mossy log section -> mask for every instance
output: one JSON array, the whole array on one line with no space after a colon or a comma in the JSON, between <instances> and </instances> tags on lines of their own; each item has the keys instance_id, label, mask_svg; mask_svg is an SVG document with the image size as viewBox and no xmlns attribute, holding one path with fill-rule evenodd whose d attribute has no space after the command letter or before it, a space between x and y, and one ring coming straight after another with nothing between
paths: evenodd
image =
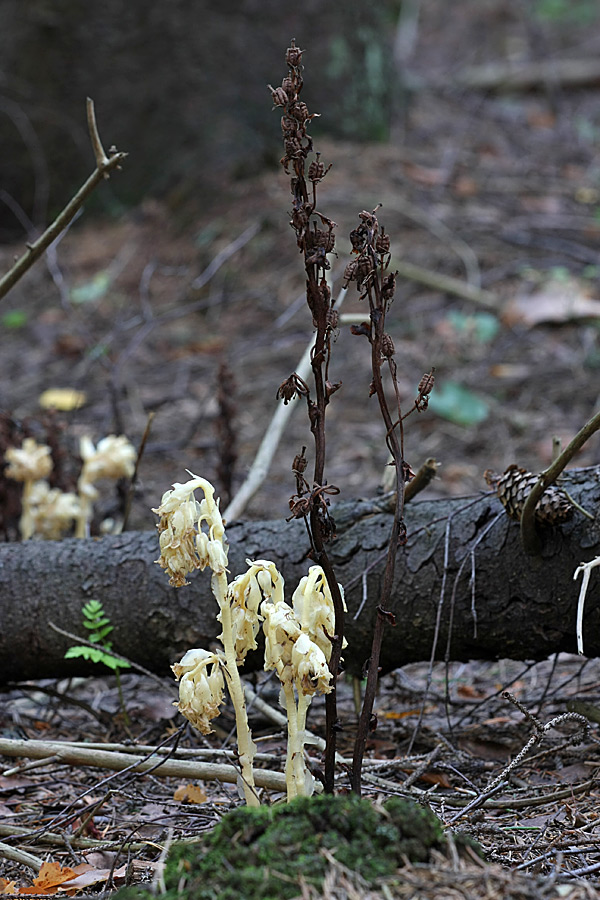
<instances>
[{"instance_id":1,"label":"mossy log section","mask_svg":"<svg viewBox=\"0 0 600 900\"><path fill-rule=\"evenodd\" d=\"M600 555L600 468L567 471L563 485L593 519L576 510L570 523L543 531L543 554L533 558L522 551L518 524L508 518L494 494L483 494L470 500L415 500L405 507L409 541L399 551L391 610L398 624L386 632L381 663L384 671L431 657L438 618L440 623L434 658L458 660L507 658L539 660L559 651L576 652L576 610L580 584L572 579L577 565ZM190 647L208 647L220 632L208 573L196 572L187 588L171 589L162 570L153 561L158 557L157 533L143 532L92 540L7 544L0 547L0 683L97 672L88 662L62 659L70 641L52 630L48 622L82 635L81 606L90 599L101 600L115 627L113 634L115 650L160 675ZM334 508L338 537L330 549L338 577L345 588L348 610L346 633L349 645L344 654L347 670L360 674L368 657L391 520L375 501L358 500ZM302 521L232 522L228 527L231 576L245 570L245 559L273 559L283 573L290 593L309 566L307 535ZM600 592L593 572L584 616L584 649L588 656L600 656ZM260 654L255 653L246 666L261 666Z\"/></svg>"}]
</instances>

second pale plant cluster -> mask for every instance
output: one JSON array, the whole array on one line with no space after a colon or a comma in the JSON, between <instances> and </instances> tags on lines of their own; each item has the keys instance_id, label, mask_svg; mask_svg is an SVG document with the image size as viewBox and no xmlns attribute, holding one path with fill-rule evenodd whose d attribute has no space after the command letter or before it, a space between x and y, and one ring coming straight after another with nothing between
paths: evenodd
<instances>
[{"instance_id":1,"label":"second pale plant cluster","mask_svg":"<svg viewBox=\"0 0 600 900\"><path fill-rule=\"evenodd\" d=\"M261 626L265 637L264 670L275 670L281 684L280 702L286 711L288 722L286 777L288 799L312 794L316 785L305 761L306 717L314 693L329 693L332 689L332 676L328 666L334 629L334 608L327 580L321 566L312 566L295 591L289 605L284 599L284 579L272 561L247 559L248 570L230 582L227 577L228 547L223 524L212 485L203 478L193 476L187 483L175 485L163 495L160 506L153 510L160 516L159 535L161 555L157 562L168 572L171 585L180 587L186 584L186 575L209 566L212 571L211 587L218 604L222 647L214 652L204 649L192 649L172 668L180 683L178 708L201 733L211 732L211 722L219 713L226 685L235 709L240 769L239 787L249 805L258 805L252 763L257 750L250 733L239 669L249 651L257 649L257 636ZM193 493L201 490L204 498L199 502Z\"/></svg>"},{"instance_id":2,"label":"second pale plant cluster","mask_svg":"<svg viewBox=\"0 0 600 900\"><path fill-rule=\"evenodd\" d=\"M5 454L5 460L8 464L4 475L23 484L22 511L19 525L22 539L27 540L34 537L59 541L74 525L76 537L82 538L88 536L93 504L100 494L95 483L102 479L116 479L132 476L135 464L136 452L132 444L123 436L108 435L95 446L89 438L85 437L80 440L80 453L83 463L78 482L78 492L64 492L50 486L47 480L53 468L50 446L36 443L33 438L25 438L20 448L9 448Z\"/></svg>"}]
</instances>

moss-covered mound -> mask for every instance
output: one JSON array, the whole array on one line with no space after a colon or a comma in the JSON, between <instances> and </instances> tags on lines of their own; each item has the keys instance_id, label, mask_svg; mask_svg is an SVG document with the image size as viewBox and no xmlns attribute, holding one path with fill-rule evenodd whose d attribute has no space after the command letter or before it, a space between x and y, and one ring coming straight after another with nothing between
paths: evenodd
<instances>
[{"instance_id":1,"label":"moss-covered mound","mask_svg":"<svg viewBox=\"0 0 600 900\"><path fill-rule=\"evenodd\" d=\"M414 803L391 797L380 810L369 802L351 795L300 798L287 805L254 809L241 807L227 814L201 844L175 844L168 858L165 877L168 898L185 896L191 900L223 900L281 900L298 896L300 877L319 888L329 864L321 848L329 850L339 862L356 872L369 883L393 873L407 858L415 862L427 862L432 848L442 846L444 841L441 823L431 812ZM144 897L142 890L131 888L118 892L119 900Z\"/></svg>"}]
</instances>

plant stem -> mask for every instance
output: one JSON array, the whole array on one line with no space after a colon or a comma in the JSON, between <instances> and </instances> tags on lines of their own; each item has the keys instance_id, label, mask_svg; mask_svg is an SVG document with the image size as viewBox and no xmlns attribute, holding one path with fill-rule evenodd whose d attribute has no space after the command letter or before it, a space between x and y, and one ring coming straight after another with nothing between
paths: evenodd
<instances>
[{"instance_id":1,"label":"plant stem","mask_svg":"<svg viewBox=\"0 0 600 900\"><path fill-rule=\"evenodd\" d=\"M255 787L253 764L256 748L252 738L249 726L244 692L238 667L234 643L230 603L227 599L227 579L225 574L214 574L212 580L212 587L220 608L220 619L222 626L222 638L226 661L225 675L235 714L239 758L244 796L248 806L259 806L260 802Z\"/></svg>"},{"instance_id":2,"label":"plant stem","mask_svg":"<svg viewBox=\"0 0 600 900\"><path fill-rule=\"evenodd\" d=\"M120 674L117 667L114 671L115 675L121 711L123 718L123 722L126 727L130 727L131 721L126 708L122 686Z\"/></svg>"},{"instance_id":3,"label":"plant stem","mask_svg":"<svg viewBox=\"0 0 600 900\"><path fill-rule=\"evenodd\" d=\"M286 707L288 737L285 772L286 776L288 802L302 793L303 779L301 784L298 778L298 755L302 753L302 749L299 745L298 736L298 712L293 685L289 680L282 684Z\"/></svg>"},{"instance_id":4,"label":"plant stem","mask_svg":"<svg viewBox=\"0 0 600 900\"><path fill-rule=\"evenodd\" d=\"M358 260L347 268L347 279L357 281L357 286L369 300L370 322L357 327L355 333L367 336L371 346L372 379L370 392L376 394L386 430L386 442L395 466L396 484L394 516L388 547L387 557L368 667L367 682L354 748L351 782L353 792L361 795L361 771L368 733L374 729L373 709L379 672L379 662L385 623L396 624L393 615L385 609L390 600L394 578L397 547L406 537L403 515L406 466L404 460L403 431L403 419L397 382L393 342L385 330L385 316L395 288L395 275L385 275L389 262L389 239L379 227L375 212L370 214L364 210L359 216L362 224L350 234L353 247L359 255ZM381 369L385 360L388 364L397 405L395 421L390 412L383 385Z\"/></svg>"},{"instance_id":5,"label":"plant stem","mask_svg":"<svg viewBox=\"0 0 600 900\"><path fill-rule=\"evenodd\" d=\"M600 427L600 412L598 412L585 424L565 448L545 471L541 473L539 479L530 492L523 507L520 524L522 542L525 552L531 555L540 555L542 544L535 522L535 510L538 502L547 487L555 481L575 454Z\"/></svg>"}]
</instances>

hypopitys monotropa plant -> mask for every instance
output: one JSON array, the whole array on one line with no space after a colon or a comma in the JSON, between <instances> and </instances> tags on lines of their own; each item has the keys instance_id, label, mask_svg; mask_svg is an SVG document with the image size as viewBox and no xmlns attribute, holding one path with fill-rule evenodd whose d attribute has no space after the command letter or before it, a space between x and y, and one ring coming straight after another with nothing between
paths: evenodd
<instances>
[{"instance_id":1,"label":"hypopitys monotropa plant","mask_svg":"<svg viewBox=\"0 0 600 900\"><path fill-rule=\"evenodd\" d=\"M32 438L25 438L20 448L14 447L8 448L5 454L5 460L8 464L5 473L6 477L23 483L22 508L19 526L22 539L26 540L35 537L51 540L60 540L80 514L80 500L74 493L61 491L50 486L46 479L52 473L53 465L50 446L39 444Z\"/></svg>"},{"instance_id":2,"label":"hypopitys monotropa plant","mask_svg":"<svg viewBox=\"0 0 600 900\"><path fill-rule=\"evenodd\" d=\"M293 595L291 608L282 598L272 598L261 605L261 612L264 616L265 650L265 670L275 669L282 685L280 703L286 710L288 722L288 740L286 764L286 776L288 800L296 796L310 796L314 791L314 780L305 763L304 746L306 739L306 719L309 706L315 693L327 694L333 689L332 678L329 666L332 650L330 635L334 633L335 615L333 600L323 569L316 565L309 568L309 575L303 577Z\"/></svg>"},{"instance_id":3,"label":"hypopitys monotropa plant","mask_svg":"<svg viewBox=\"0 0 600 900\"><path fill-rule=\"evenodd\" d=\"M202 477L192 476L188 482L175 485L163 495L160 506L153 511L161 517L158 527L161 556L157 561L169 575L170 583L177 588L187 584L186 576L195 570L210 567L212 571L211 587L218 604L222 650L191 649L172 668L180 684L178 710L202 733L211 733L211 722L219 713L226 684L235 712L240 770L240 789L249 805L258 805L252 763L257 750L250 731L239 669L249 651L258 648L256 639L261 623L265 636L265 670L276 670L282 686L280 701L288 717L288 744L286 764L287 799L313 794L315 782L305 763L306 717L313 694L332 691L332 677L328 667L334 623L333 600L321 566L313 566L295 590L290 607L284 600L284 580L274 563L266 560L247 561L249 569L229 583L227 579L228 547L223 523L212 485ZM203 491L203 500L197 501L195 490Z\"/></svg>"},{"instance_id":4,"label":"hypopitys monotropa plant","mask_svg":"<svg viewBox=\"0 0 600 900\"><path fill-rule=\"evenodd\" d=\"M35 537L53 540L60 540L75 522L75 536L81 538L88 536L93 510L93 503L100 495L94 483L101 479L116 479L132 476L136 457L135 447L123 436L109 435L100 441L95 448L90 438L82 437L80 444L80 452L83 464L78 481L78 494L52 489L45 479L52 473L53 465L50 447L36 442L33 438L25 438L20 448L12 447L5 452L5 460L8 464L4 475L14 480L23 482L22 511L20 522L20 530L23 541Z\"/></svg>"}]
</instances>

